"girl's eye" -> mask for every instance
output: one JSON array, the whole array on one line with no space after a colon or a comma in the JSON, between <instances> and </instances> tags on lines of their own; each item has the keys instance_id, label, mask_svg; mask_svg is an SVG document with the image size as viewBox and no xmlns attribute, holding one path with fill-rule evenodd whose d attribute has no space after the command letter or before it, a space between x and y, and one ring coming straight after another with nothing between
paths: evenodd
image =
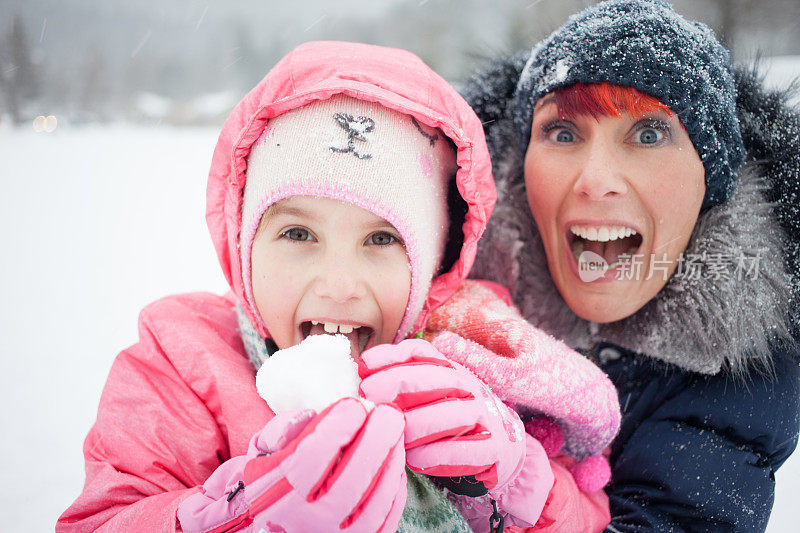
<instances>
[{"instance_id":1,"label":"girl's eye","mask_svg":"<svg viewBox=\"0 0 800 533\"><path fill-rule=\"evenodd\" d=\"M282 233L280 236L288 239L292 241L310 241L314 240L309 230L301 227L295 227L287 230Z\"/></svg>"},{"instance_id":2,"label":"girl's eye","mask_svg":"<svg viewBox=\"0 0 800 533\"><path fill-rule=\"evenodd\" d=\"M655 144L662 140L664 136L664 133L655 129L651 128L647 128L642 130L637 133L638 142L645 144Z\"/></svg>"},{"instance_id":3,"label":"girl's eye","mask_svg":"<svg viewBox=\"0 0 800 533\"><path fill-rule=\"evenodd\" d=\"M382 246L392 244L400 241L397 238L389 233L383 232L377 232L370 235L367 240L367 244Z\"/></svg>"}]
</instances>

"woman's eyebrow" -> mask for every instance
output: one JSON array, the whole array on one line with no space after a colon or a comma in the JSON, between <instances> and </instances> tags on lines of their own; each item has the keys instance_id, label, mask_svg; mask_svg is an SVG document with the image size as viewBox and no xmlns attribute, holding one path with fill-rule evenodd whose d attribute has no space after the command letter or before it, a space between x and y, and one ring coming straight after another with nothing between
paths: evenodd
<instances>
[{"instance_id":1,"label":"woman's eyebrow","mask_svg":"<svg viewBox=\"0 0 800 533\"><path fill-rule=\"evenodd\" d=\"M536 108L540 109L543 107L548 106L546 105L556 104L556 98L554 95L550 95L545 97L537 103Z\"/></svg>"},{"instance_id":2,"label":"woman's eyebrow","mask_svg":"<svg viewBox=\"0 0 800 533\"><path fill-rule=\"evenodd\" d=\"M669 125L671 123L672 115L661 109L656 109L643 114L637 118L637 122L646 121L656 121L663 122Z\"/></svg>"}]
</instances>

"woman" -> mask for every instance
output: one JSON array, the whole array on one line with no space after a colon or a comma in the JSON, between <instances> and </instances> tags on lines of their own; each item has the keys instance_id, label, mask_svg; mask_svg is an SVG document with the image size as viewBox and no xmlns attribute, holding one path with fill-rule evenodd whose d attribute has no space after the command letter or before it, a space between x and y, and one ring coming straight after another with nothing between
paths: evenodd
<instances>
[{"instance_id":1,"label":"woman","mask_svg":"<svg viewBox=\"0 0 800 533\"><path fill-rule=\"evenodd\" d=\"M533 50L499 62L469 80L464 94L484 121L498 187L498 203L471 276L492 279L508 287L525 318L593 358L616 384L623 412L622 428L611 449L610 531L753 531L765 529L774 497L774 472L795 449L800 415L797 284L800 231L800 116L787 104L788 94L764 90L753 71L731 69L728 53L705 25L684 20L664 1L611 0L578 13Z\"/></svg>"}]
</instances>

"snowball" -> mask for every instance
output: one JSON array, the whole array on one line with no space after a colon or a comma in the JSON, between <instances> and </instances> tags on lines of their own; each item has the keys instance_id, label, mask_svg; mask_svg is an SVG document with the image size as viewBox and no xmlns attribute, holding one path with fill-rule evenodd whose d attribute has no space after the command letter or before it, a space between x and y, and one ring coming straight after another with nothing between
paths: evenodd
<instances>
[{"instance_id":1,"label":"snowball","mask_svg":"<svg viewBox=\"0 0 800 533\"><path fill-rule=\"evenodd\" d=\"M360 380L357 363L350 357L351 343L343 334L329 335L311 335L299 344L276 352L263 363L256 376L256 386L259 394L276 414L290 410L311 409L319 412L339 399L346 397L357 397Z\"/></svg>"}]
</instances>

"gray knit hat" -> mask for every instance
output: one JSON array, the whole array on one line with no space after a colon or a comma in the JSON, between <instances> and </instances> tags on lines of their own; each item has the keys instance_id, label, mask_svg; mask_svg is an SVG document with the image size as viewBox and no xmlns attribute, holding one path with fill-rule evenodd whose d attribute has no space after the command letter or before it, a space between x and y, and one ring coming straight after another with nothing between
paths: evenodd
<instances>
[{"instance_id":1,"label":"gray knit hat","mask_svg":"<svg viewBox=\"0 0 800 533\"><path fill-rule=\"evenodd\" d=\"M666 0L610 0L598 4L570 17L567 22L534 48L519 80L514 98L513 119L523 153L530 141L533 110L537 101L550 91L577 83L609 83L633 88L658 99L678 115L705 167L706 190L702 210L726 201L735 189L737 172L743 160L744 149L735 108L736 93L729 54L705 24L688 21L678 14Z\"/></svg>"}]
</instances>

